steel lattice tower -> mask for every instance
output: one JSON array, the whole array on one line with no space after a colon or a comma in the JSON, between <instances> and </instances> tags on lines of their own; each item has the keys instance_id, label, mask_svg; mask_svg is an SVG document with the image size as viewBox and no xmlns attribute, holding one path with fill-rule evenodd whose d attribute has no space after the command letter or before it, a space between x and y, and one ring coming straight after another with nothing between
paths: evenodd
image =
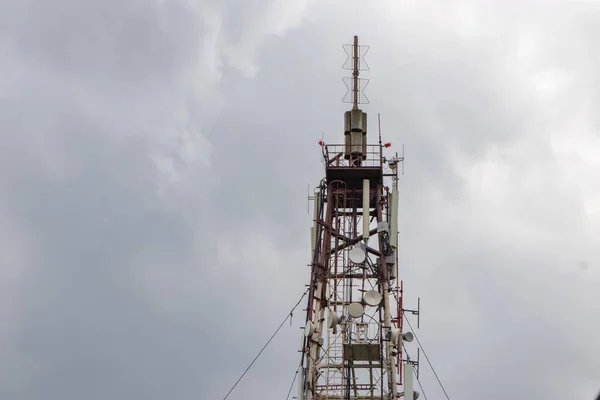
<instances>
[{"instance_id":1,"label":"steel lattice tower","mask_svg":"<svg viewBox=\"0 0 600 400\"><path fill-rule=\"evenodd\" d=\"M346 47L353 75L346 81L349 91L346 97L354 106L344 114L344 144L327 144L320 142L325 163L325 177L314 191L314 223L311 233L311 274L301 366L299 370L298 400L353 399L393 399L404 397L412 399L419 395L412 389L412 365L402 358L402 340L411 341L411 333L402 335L402 284L398 279L397 247L398 243L398 167L404 157L385 158L383 154L390 144L382 144L380 130L378 144L367 144L367 114L358 107L367 101L362 92L366 82L358 79L359 71L368 69L362 58L367 51L354 36L354 44Z\"/></svg>"}]
</instances>

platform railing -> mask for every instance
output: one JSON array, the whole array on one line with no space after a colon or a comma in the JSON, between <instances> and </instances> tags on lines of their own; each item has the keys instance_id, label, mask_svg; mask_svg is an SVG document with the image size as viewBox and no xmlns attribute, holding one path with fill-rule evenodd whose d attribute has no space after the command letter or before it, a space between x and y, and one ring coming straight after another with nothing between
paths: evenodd
<instances>
[{"instance_id":1,"label":"platform railing","mask_svg":"<svg viewBox=\"0 0 600 400\"><path fill-rule=\"evenodd\" d=\"M341 144L328 144L322 146L323 150L323 155L326 167L328 168L333 167L381 167L381 153L382 145L366 145L366 158L358 157L354 157L350 159L345 159L345 145Z\"/></svg>"}]
</instances>

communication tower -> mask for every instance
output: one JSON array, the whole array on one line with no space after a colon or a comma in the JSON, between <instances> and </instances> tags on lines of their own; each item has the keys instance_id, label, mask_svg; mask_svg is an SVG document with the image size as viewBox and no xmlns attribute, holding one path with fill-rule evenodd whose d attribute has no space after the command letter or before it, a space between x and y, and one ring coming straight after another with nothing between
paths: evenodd
<instances>
[{"instance_id":1,"label":"communication tower","mask_svg":"<svg viewBox=\"0 0 600 400\"><path fill-rule=\"evenodd\" d=\"M320 142L325 164L325 177L314 191L314 223L311 229L311 273L302 352L302 362L298 372L298 400L416 399L419 394L413 390L413 362L403 359L403 341L412 341L413 335L409 332L403 333L402 283L398 278L398 174L404 159L396 154L391 158L386 158L383 153L391 144L382 144L380 128L378 144L369 144L367 138L367 113L358 107L368 102L362 91L369 81L359 79L359 73L369 68L363 58L369 48L358 45L358 37L354 36L354 44L344 46L349 58L344 66L352 70L352 77L344 79L349 91L344 100L352 103L352 108L344 114L344 144L327 144Z\"/></svg>"}]
</instances>

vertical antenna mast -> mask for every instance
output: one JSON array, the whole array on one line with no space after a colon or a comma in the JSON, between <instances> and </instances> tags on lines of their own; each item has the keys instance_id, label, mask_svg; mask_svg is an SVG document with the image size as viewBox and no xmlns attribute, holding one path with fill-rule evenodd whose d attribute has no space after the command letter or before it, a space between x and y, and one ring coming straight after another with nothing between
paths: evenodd
<instances>
[{"instance_id":1,"label":"vertical antenna mast","mask_svg":"<svg viewBox=\"0 0 600 400\"><path fill-rule=\"evenodd\" d=\"M359 108L359 104L369 103L363 92L368 80L359 80L359 71L369 69L363 58L369 48L358 44L358 37L354 36L353 44L344 46L348 58L343 68L352 70L352 77L343 78L348 90L343 100L352 104L352 108L344 113L344 144L326 144L320 141L325 167L325 177L314 193L314 224L311 230L311 268L306 320L302 353L304 362L299 370L298 400L395 400L401 397L403 363L402 354L403 342L412 341L412 335L402 333L402 290L398 278L398 234L397 223L398 217L397 162L388 162L382 157L389 144L381 145L381 129L378 144L367 144L367 113Z\"/></svg>"},{"instance_id":2,"label":"vertical antenna mast","mask_svg":"<svg viewBox=\"0 0 600 400\"><path fill-rule=\"evenodd\" d=\"M352 45L344 45L343 47L348 57L342 68L344 69L352 71L352 77L346 77L342 79L348 89L343 99L343 102L353 104L352 110L356 110L359 108L359 104L368 104L369 102L363 91L367 86L370 80L366 79L360 79L359 76L360 71L368 71L369 67L364 58L370 47L358 44L358 36L354 36L354 40Z\"/></svg>"},{"instance_id":3,"label":"vertical antenna mast","mask_svg":"<svg viewBox=\"0 0 600 400\"><path fill-rule=\"evenodd\" d=\"M359 85L358 86L359 66L359 55L358 36L354 36L353 51L353 109L358 110L358 99L359 99L358 95L359 91L358 89Z\"/></svg>"}]
</instances>

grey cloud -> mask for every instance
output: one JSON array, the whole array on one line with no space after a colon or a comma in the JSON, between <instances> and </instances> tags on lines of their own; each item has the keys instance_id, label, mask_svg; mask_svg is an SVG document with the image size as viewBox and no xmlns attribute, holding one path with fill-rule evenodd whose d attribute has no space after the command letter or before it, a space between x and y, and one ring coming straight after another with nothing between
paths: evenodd
<instances>
[{"instance_id":1,"label":"grey cloud","mask_svg":"<svg viewBox=\"0 0 600 400\"><path fill-rule=\"evenodd\" d=\"M180 397L204 393L197 376L205 369L201 361L211 340L200 319L191 318L189 314L204 315L196 304L185 309L186 319L174 318L163 311L171 301L168 296L156 299L145 291L142 279L133 280L132 268L150 269L150 260L185 277L194 269L189 219L173 212L156 195L161 178L151 158L156 154L172 157L159 147L170 130L185 129L186 90L182 79L189 75L184 63L195 62L200 41L200 22L183 3L165 5L160 11L144 2L96 5L66 4L15 6L11 32L4 35L11 51L4 55L7 64L16 71L20 66L30 73L2 84L7 88L2 115L3 211L16 220L33 246L24 250L33 254L31 265L19 265L26 277L18 282L19 286L6 292L17 311L1 322L9 327L3 341L3 377L0 390L6 398L103 398L107 396L151 398L163 398L166 393ZM191 166L197 179L203 177L202 166ZM148 262L148 266L137 266L140 260Z\"/></svg>"},{"instance_id":2,"label":"grey cloud","mask_svg":"<svg viewBox=\"0 0 600 400\"><path fill-rule=\"evenodd\" d=\"M569 180L552 162L553 150L549 141L535 141L546 111L523 85L524 72L514 67L519 33L510 33L511 14L494 6L475 27L473 37L460 36L452 15L416 9L399 12L355 4L355 13L334 5L313 5L312 22L276 38L261 23L266 2L213 4L164 1L159 5L130 1L125 3L14 5L3 32L8 79L0 80L1 126L0 151L3 226L0 238L14 237L13 259L28 263L7 295L12 306L0 308L2 353L0 391L6 398L182 397L221 398L305 289L309 218L306 214L306 182L316 183L322 174L317 142L323 132L327 143L341 140L344 53L341 48L355 32L372 48L368 56L370 137L374 138L376 113L381 110L384 135L398 148L406 142L407 174L402 178L401 265L409 305L420 295L425 306L419 336L453 398L504 398L513 384L525 397L592 396L596 393L593 328L597 263L579 198L568 200L558 183ZM230 398L286 395L294 371L303 316L297 311L293 326L284 329ZM480 184L469 172L491 158L491 148L506 151L506 167L516 172L494 203L474 191ZM522 27L532 23L543 34L569 5L559 5L538 18L527 2L518 16ZM544 180L540 190L531 187L537 176L529 163L550 167L560 178ZM539 219L532 207L516 207L524 202L561 202L547 209L556 217ZM534 59L541 65L559 60L566 49L542 38L549 58ZM580 72L578 60L596 65L579 51L572 51L562 65ZM442 396L423 361L422 376L429 397ZM562 374L557 357L573 366L572 373ZM585 272L576 267L582 258L590 264ZM523 168L532 174L527 182L518 172ZM573 14L573 25L585 14ZM562 339L575 329L574 339ZM595 86L586 93L594 99ZM239 59L227 58L238 50Z\"/></svg>"},{"instance_id":3,"label":"grey cloud","mask_svg":"<svg viewBox=\"0 0 600 400\"><path fill-rule=\"evenodd\" d=\"M28 62L42 64L44 70L67 75L72 79L80 77L90 79L87 83L111 83L131 81L151 81L159 77L163 84L167 75L180 73L181 65L193 55L193 48L199 46L203 26L185 2L175 1L165 2L159 7L143 1L111 2L94 3L63 0L51 3L20 3L15 6L7 25L11 29L6 35L13 38L13 50Z\"/></svg>"}]
</instances>

